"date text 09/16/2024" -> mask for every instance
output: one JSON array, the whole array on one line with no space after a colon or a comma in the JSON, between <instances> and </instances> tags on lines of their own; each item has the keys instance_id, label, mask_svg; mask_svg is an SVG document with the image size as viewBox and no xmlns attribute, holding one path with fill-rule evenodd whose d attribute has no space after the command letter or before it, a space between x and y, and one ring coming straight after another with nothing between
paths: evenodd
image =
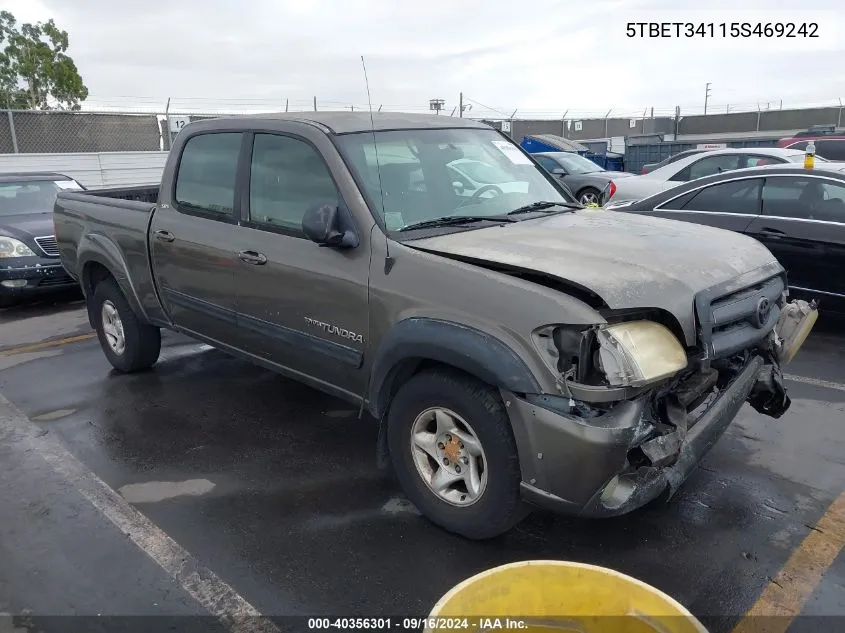
<instances>
[{"instance_id":1,"label":"date text 09/16/2024","mask_svg":"<svg viewBox=\"0 0 845 633\"><path fill-rule=\"evenodd\" d=\"M626 27L626 36L630 38L785 38L820 38L818 24L813 22L803 23L781 22L758 23L740 22L705 23L683 22L627 22Z\"/></svg>"},{"instance_id":2,"label":"date text 09/16/2024","mask_svg":"<svg viewBox=\"0 0 845 633\"><path fill-rule=\"evenodd\" d=\"M428 630L446 633L448 631L509 630L522 630L528 628L528 623L524 619L503 617L480 617L476 618L458 617L443 617L430 616L426 617L406 617L400 618L378 617L370 618L362 617L336 618L326 617L308 618L308 630L354 630L395 631L415 631Z\"/></svg>"}]
</instances>

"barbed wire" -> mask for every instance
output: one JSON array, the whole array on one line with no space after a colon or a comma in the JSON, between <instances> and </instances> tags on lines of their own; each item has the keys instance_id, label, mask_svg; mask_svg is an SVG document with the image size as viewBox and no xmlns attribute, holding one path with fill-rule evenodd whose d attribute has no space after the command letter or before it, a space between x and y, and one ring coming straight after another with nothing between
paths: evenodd
<instances>
[{"instance_id":1,"label":"barbed wire","mask_svg":"<svg viewBox=\"0 0 845 633\"><path fill-rule=\"evenodd\" d=\"M238 97L208 97L198 96L172 97L168 100L159 97L122 95L118 96L94 96L82 104L82 110L90 112L146 113L195 114L231 114L256 112L313 111L316 103L317 110L336 110L367 111L368 103L318 97L304 98ZM533 108L521 108L514 106L488 105L470 96L464 95L464 103L473 107L465 109L464 116L468 118L507 119L513 114L513 119L549 119L566 120L616 118L643 119L674 116L679 112L681 116L705 115L703 103L684 103L671 107L653 107L609 106L605 109ZM816 108L843 107L843 99L839 98L812 101L808 100L778 98L736 103L708 103L706 114L744 113L762 111ZM388 111L417 113L431 111L427 103L374 103L373 107ZM441 113L447 115L458 108L457 98L454 103L447 103Z\"/></svg>"}]
</instances>

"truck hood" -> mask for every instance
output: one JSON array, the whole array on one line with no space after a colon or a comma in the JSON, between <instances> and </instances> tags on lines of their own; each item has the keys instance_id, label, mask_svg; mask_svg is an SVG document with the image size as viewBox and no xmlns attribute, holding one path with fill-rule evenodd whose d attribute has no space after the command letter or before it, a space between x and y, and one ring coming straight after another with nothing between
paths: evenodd
<instances>
[{"instance_id":1,"label":"truck hood","mask_svg":"<svg viewBox=\"0 0 845 633\"><path fill-rule=\"evenodd\" d=\"M405 242L408 246L440 254L473 260L481 264L489 262L541 273L585 287L599 296L612 309L643 308L661 308L674 315L684 330L688 345L695 342L694 298L697 293L717 285L737 281L750 284L781 270L770 251L754 239L729 231L685 222L598 210L582 210L486 228L431 237Z\"/></svg>"}]
</instances>

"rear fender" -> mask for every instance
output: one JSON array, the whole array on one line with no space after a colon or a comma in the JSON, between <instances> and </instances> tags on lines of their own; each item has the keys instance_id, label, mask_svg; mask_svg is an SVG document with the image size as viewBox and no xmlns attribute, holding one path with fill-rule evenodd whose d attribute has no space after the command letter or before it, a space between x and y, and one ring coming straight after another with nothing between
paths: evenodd
<instances>
[{"instance_id":1,"label":"rear fender","mask_svg":"<svg viewBox=\"0 0 845 633\"><path fill-rule=\"evenodd\" d=\"M89 320L93 326L94 322L91 307L90 265L96 263L105 267L117 283L127 300L134 313L144 322L149 322L148 316L143 308L142 304L130 279L125 261L118 246L113 242L103 235L94 233L84 234L80 242L77 253L78 268L81 272L80 280L86 297L89 313Z\"/></svg>"}]
</instances>

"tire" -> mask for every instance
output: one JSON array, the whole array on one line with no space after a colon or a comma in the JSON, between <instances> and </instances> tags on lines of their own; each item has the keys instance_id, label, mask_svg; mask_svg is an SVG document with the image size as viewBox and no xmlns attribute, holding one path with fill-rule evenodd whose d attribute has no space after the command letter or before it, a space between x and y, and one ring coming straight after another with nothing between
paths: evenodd
<instances>
[{"instance_id":1,"label":"tire","mask_svg":"<svg viewBox=\"0 0 845 633\"><path fill-rule=\"evenodd\" d=\"M601 193L599 190L592 187L587 187L578 192L577 197L579 203L586 206L586 204L591 203L600 204Z\"/></svg>"},{"instance_id":2,"label":"tire","mask_svg":"<svg viewBox=\"0 0 845 633\"><path fill-rule=\"evenodd\" d=\"M471 539L488 539L507 532L526 515L526 507L521 498L519 485L521 478L518 455L509 419L498 390L458 371L432 370L415 375L399 389L390 406L387 416L387 439L390 456L397 479L408 497L429 520L447 530ZM420 415L436 408L447 410L458 416L470 426L470 439L476 439L483 450L481 462L487 475L479 495L467 505L461 500L462 488L467 491L466 497L471 497L468 484L459 483L449 492L455 503L449 501L436 493L425 480L418 465L419 458L431 466L441 463L412 446L412 432ZM430 437L442 437L436 430ZM464 466L465 475L470 467Z\"/></svg>"},{"instance_id":3,"label":"tire","mask_svg":"<svg viewBox=\"0 0 845 633\"><path fill-rule=\"evenodd\" d=\"M160 330L156 327L141 322L131 308L116 282L112 277L98 283L92 296L94 320L99 341L105 355L114 368L125 373L137 372L151 367L158 359L161 346ZM113 330L109 328L104 329L104 306L108 306L106 310L113 308L116 313L123 337L123 346L113 346L105 329Z\"/></svg>"}]
</instances>

